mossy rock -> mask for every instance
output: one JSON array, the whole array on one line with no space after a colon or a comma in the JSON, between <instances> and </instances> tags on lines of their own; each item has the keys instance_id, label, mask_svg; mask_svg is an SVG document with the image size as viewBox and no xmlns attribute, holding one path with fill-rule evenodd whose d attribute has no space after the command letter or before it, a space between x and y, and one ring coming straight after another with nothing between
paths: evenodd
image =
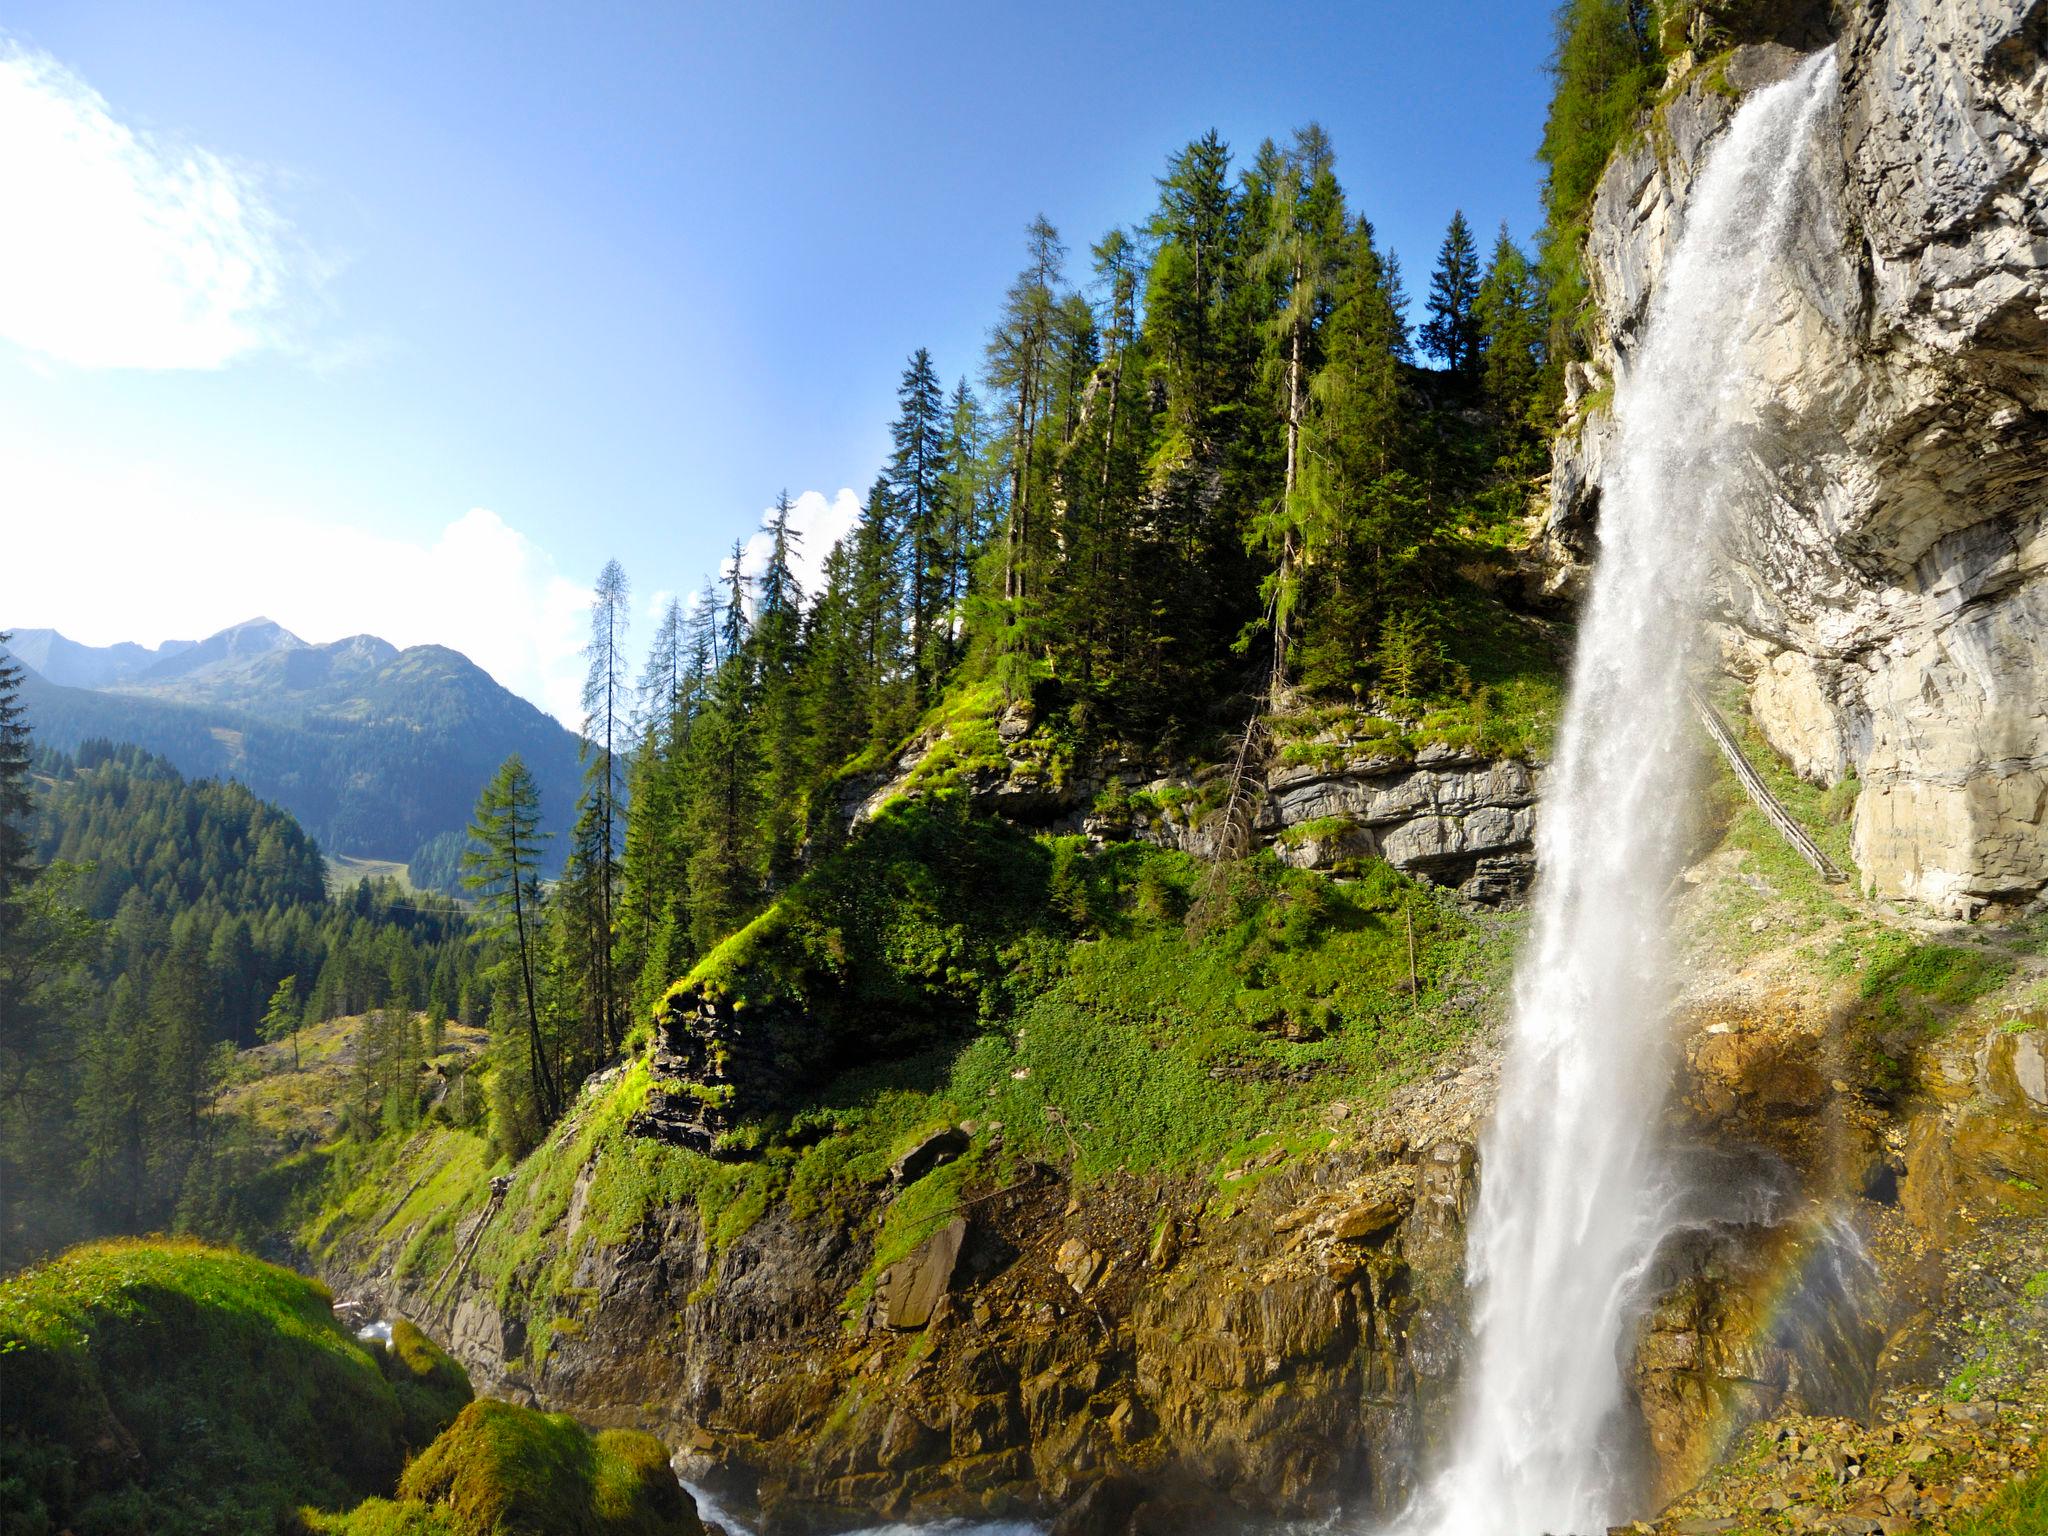
<instances>
[{"instance_id":1,"label":"mossy rock","mask_svg":"<svg viewBox=\"0 0 2048 1536\"><path fill-rule=\"evenodd\" d=\"M491 1400L469 1403L446 1432L410 1464L399 1487L402 1501L421 1508L417 1518L451 1523L345 1525L350 1536L377 1531L458 1532L465 1536L702 1536L702 1525L670 1468L666 1447L650 1435L620 1429L587 1434L574 1420ZM378 1522L387 1519L382 1508L369 1512Z\"/></svg>"},{"instance_id":2,"label":"mossy rock","mask_svg":"<svg viewBox=\"0 0 2048 1536\"><path fill-rule=\"evenodd\" d=\"M0 1529L25 1533L68 1531L84 1536L288 1529L299 1505L339 1509L392 1486L402 1466L407 1411L375 1356L334 1320L329 1293L318 1282L231 1251L182 1240L146 1239L91 1243L0 1284Z\"/></svg>"},{"instance_id":3,"label":"mossy rock","mask_svg":"<svg viewBox=\"0 0 2048 1536\"><path fill-rule=\"evenodd\" d=\"M408 1449L425 1448L446 1429L474 1396L466 1370L410 1322L399 1318L392 1323L390 1344L383 1354L384 1373L391 1380L403 1415L403 1435Z\"/></svg>"}]
</instances>

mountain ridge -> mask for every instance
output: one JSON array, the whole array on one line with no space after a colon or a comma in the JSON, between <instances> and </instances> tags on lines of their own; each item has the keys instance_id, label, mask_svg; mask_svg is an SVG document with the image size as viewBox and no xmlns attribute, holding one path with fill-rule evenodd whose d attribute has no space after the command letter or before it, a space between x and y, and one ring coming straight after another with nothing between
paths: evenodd
<instances>
[{"instance_id":1,"label":"mountain ridge","mask_svg":"<svg viewBox=\"0 0 2048 1536\"><path fill-rule=\"evenodd\" d=\"M316 645L259 616L193 642L89 647L52 630L29 630L8 648L26 669L23 697L41 740L66 751L93 737L135 743L164 756L190 777L233 777L294 813L329 852L412 864L427 850L439 885L452 878L451 841L460 841L478 790L498 763L515 751L525 758L541 786L545 827L567 829L579 778L577 737L529 701L509 691L460 651L434 644L401 648L367 632Z\"/></svg>"}]
</instances>

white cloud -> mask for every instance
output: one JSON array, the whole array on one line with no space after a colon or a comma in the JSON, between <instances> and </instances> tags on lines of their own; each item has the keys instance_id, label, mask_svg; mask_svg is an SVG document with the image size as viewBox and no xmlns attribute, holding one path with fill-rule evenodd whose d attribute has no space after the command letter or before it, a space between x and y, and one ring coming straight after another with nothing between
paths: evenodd
<instances>
[{"instance_id":1,"label":"white cloud","mask_svg":"<svg viewBox=\"0 0 2048 1536\"><path fill-rule=\"evenodd\" d=\"M53 360L84 368L211 369L281 342L285 298L295 280L289 229L248 169L201 148L178 145L126 126L92 87L48 55L0 38L0 260L0 336Z\"/></svg>"},{"instance_id":2,"label":"white cloud","mask_svg":"<svg viewBox=\"0 0 2048 1536\"><path fill-rule=\"evenodd\" d=\"M788 525L796 536L790 558L792 570L807 597L814 598L822 591L824 561L834 547L854 529L862 508L853 490L843 487L829 501L822 492L808 490L795 498ZM773 515L773 507L763 511L761 528L745 540L741 561L742 574L755 581L765 573L773 546L773 536L766 526ZM729 573L730 558L721 563L721 574Z\"/></svg>"},{"instance_id":3,"label":"white cloud","mask_svg":"<svg viewBox=\"0 0 2048 1536\"><path fill-rule=\"evenodd\" d=\"M8 556L0 562L0 626L55 628L85 644L198 638L261 613L312 643L372 632L399 646L439 643L464 653L503 684L575 728L579 723L591 587L564 574L550 553L493 511L478 507L401 535L372 533L291 504L248 503L158 465L92 466L43 456L23 433L0 424L0 453L9 504L36 510L10 527ZM799 579L815 594L825 552L854 525L859 505L850 490L831 497L811 491L798 498L792 522L805 536L796 562ZM668 594L655 590L631 643L643 650ZM765 568L766 534L748 541Z\"/></svg>"},{"instance_id":4,"label":"white cloud","mask_svg":"<svg viewBox=\"0 0 2048 1536\"><path fill-rule=\"evenodd\" d=\"M36 510L10 528L10 555L0 563L0 625L55 628L86 644L196 638L261 613L315 644L367 631L403 647L431 642L461 651L502 683L573 727L577 724L591 590L563 575L550 554L491 510L476 508L406 536L366 532L288 505L234 505L158 466L101 469L14 455L0 430L0 457L8 458L7 491L11 504Z\"/></svg>"}]
</instances>

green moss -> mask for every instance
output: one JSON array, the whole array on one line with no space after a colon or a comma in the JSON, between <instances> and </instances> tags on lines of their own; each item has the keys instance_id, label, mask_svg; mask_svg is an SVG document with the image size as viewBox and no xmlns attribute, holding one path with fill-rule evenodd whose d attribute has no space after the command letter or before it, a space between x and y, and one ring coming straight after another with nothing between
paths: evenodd
<instances>
[{"instance_id":1,"label":"green moss","mask_svg":"<svg viewBox=\"0 0 2048 1536\"><path fill-rule=\"evenodd\" d=\"M760 999L801 977L802 1011L750 1008L740 1019L843 1036L862 1047L800 1089L740 1120L720 1158L626 1133L654 1082L644 1059L576 1107L523 1164L476 1245L469 1276L525 1322L532 1364L583 1319L572 1270L588 1245L626 1242L657 1212L694 1206L715 1258L772 1209L858 1231L873 1243L868 1277L848 1302L857 1311L874 1276L964 1206L1047 1162L1084 1186L1118 1169L1216 1177L1254 1155L1307 1151L1331 1099L1365 1110L1464 1037L1488 1012L1512 957L1515 918L1474 918L1451 899L1373 860L1350 882L1289 870L1268 854L1223 868L1135 843L1091 849L1076 838L1041 844L920 805L890 813L887 839L862 862L836 855L714 972L728 1000ZM353 1193L329 1235L381 1230L425 1170L412 1152L373 1160L380 1191ZM973 1121L971 1149L877 1209L892 1161L934 1128ZM1216 1182L1219 1198L1235 1198L1257 1178Z\"/></svg>"},{"instance_id":2,"label":"green moss","mask_svg":"<svg viewBox=\"0 0 2048 1536\"><path fill-rule=\"evenodd\" d=\"M405 1471L397 1500L373 1498L343 1515L310 1518L307 1525L326 1536L697 1536L701 1529L669 1466L666 1447L648 1434L615 1430L589 1435L571 1419L485 1399L471 1404Z\"/></svg>"},{"instance_id":3,"label":"green moss","mask_svg":"<svg viewBox=\"0 0 2048 1536\"><path fill-rule=\"evenodd\" d=\"M478 1536L681 1536L699 1529L686 1498L669 1467L667 1451L657 1439L638 1432L611 1430L591 1436L566 1415L552 1415L486 1399L471 1404L447 1431L408 1466L399 1489L403 1500L447 1509L455 1518L455 1529Z\"/></svg>"},{"instance_id":4,"label":"green moss","mask_svg":"<svg viewBox=\"0 0 2048 1536\"><path fill-rule=\"evenodd\" d=\"M423 1447L444 1431L474 1395L465 1369L411 1323L403 1318L392 1320L390 1345L383 1352L384 1371L393 1384L403 1418L402 1432L408 1447Z\"/></svg>"},{"instance_id":5,"label":"green moss","mask_svg":"<svg viewBox=\"0 0 2048 1536\"><path fill-rule=\"evenodd\" d=\"M149 1239L93 1243L0 1284L0 1528L25 1531L176 1533L272 1529L300 1504L336 1509L390 1486L399 1471L409 1413L375 1357L334 1321L329 1294L318 1283L242 1255L183 1240Z\"/></svg>"}]
</instances>

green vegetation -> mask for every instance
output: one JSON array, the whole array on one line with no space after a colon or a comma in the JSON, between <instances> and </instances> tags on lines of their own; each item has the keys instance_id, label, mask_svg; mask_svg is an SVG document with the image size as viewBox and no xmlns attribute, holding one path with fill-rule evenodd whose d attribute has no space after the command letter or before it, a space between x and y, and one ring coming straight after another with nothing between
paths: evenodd
<instances>
[{"instance_id":1,"label":"green vegetation","mask_svg":"<svg viewBox=\"0 0 2048 1536\"><path fill-rule=\"evenodd\" d=\"M302 1504L337 1509L395 1482L405 1448L425 1446L469 1395L460 1370L423 1340L411 1338L390 1358L359 1344L336 1324L320 1284L235 1253L185 1240L113 1240L83 1247L0 1284L0 1525L26 1533L69 1530L88 1536L274 1529Z\"/></svg>"},{"instance_id":2,"label":"green vegetation","mask_svg":"<svg viewBox=\"0 0 2048 1536\"><path fill-rule=\"evenodd\" d=\"M466 1371L412 1323L400 1317L391 1321L391 1341L382 1358L386 1374L393 1384L401 1412L401 1432L408 1447L425 1446L453 1422L474 1395Z\"/></svg>"},{"instance_id":3,"label":"green vegetation","mask_svg":"<svg viewBox=\"0 0 2048 1536\"><path fill-rule=\"evenodd\" d=\"M1555 84L1538 155L1546 170L1540 268L1549 290L1550 348L1557 358L1584 353L1581 313L1588 294L1580 255L1593 193L1615 147L1623 141L1663 81L1663 53L1655 26L1657 8L1650 0L1566 0L1556 11L1554 51L1550 67Z\"/></svg>"},{"instance_id":4,"label":"green vegetation","mask_svg":"<svg viewBox=\"0 0 2048 1536\"><path fill-rule=\"evenodd\" d=\"M223 1531L313 1531L378 1536L696 1536L698 1529L658 1440L633 1432L586 1433L568 1418L473 1398L465 1372L409 1322L394 1321L390 1348L359 1343L338 1325L320 1284L234 1252L179 1239L113 1240L82 1247L0 1284L0 1528L26 1536L200 1536Z\"/></svg>"},{"instance_id":5,"label":"green vegetation","mask_svg":"<svg viewBox=\"0 0 2048 1536\"><path fill-rule=\"evenodd\" d=\"M44 752L37 760L33 851L50 864L13 907L29 918L0 949L0 1065L11 1096L0 1119L0 1269L97 1233L171 1228L238 1240L278 1229L292 1181L273 1178L276 1147L215 1114L233 1047L295 1036L302 1023L368 1012L354 1073L339 1101L359 1132L416 1121L444 1019L488 1011L488 979L479 977L464 915L447 899L416 895L391 882L362 882L330 900L320 853L291 818L232 782L187 782L163 761L133 748L92 741L74 758Z\"/></svg>"},{"instance_id":6,"label":"green vegetation","mask_svg":"<svg viewBox=\"0 0 2048 1536\"><path fill-rule=\"evenodd\" d=\"M406 1468L396 1501L375 1499L341 1517L316 1520L314 1530L336 1536L675 1536L693 1536L701 1529L669 1465L667 1449L650 1435L610 1429L591 1436L571 1419L491 1400L470 1403L450 1427Z\"/></svg>"},{"instance_id":7,"label":"green vegetation","mask_svg":"<svg viewBox=\"0 0 2048 1536\"><path fill-rule=\"evenodd\" d=\"M2009 1483L1985 1509L1949 1523L1950 1536L2036 1536L2048 1528L2048 1471Z\"/></svg>"},{"instance_id":8,"label":"green vegetation","mask_svg":"<svg viewBox=\"0 0 2048 1536\"><path fill-rule=\"evenodd\" d=\"M759 1052L789 1069L783 1093L744 1097L716 1156L627 1132L658 1083L645 1060L576 1104L540 1148L513 1168L511 1185L468 1260L470 1276L525 1321L534 1366L585 1307L571 1274L584 1242L622 1243L655 1211L693 1204L715 1253L780 1203L797 1217L874 1224L869 1277L846 1300L857 1316L874 1274L946 1222L961 1205L1050 1163L1084 1185L1118 1170L1212 1177L1226 1202L1314 1143L1320 1107L1340 1099L1362 1110L1460 1040L1481 1018L1511 950L1500 928L1377 862L1351 883L1290 870L1268 855L1223 869L1139 844L1090 849L1078 838L1042 843L964 813L957 795L893 806L868 834L822 863L766 914L705 959L675 995L687 1007L713 1001L738 1023L732 1049ZM391 1251L402 1273L438 1275L453 1255L452 1232L487 1200L487 1150L476 1134L436 1127L406 1143L381 1142L337 1169L331 1206L305 1233L317 1250L345 1240ZM974 1123L969 1149L878 1208L871 1195L899 1156L936 1128Z\"/></svg>"}]
</instances>

